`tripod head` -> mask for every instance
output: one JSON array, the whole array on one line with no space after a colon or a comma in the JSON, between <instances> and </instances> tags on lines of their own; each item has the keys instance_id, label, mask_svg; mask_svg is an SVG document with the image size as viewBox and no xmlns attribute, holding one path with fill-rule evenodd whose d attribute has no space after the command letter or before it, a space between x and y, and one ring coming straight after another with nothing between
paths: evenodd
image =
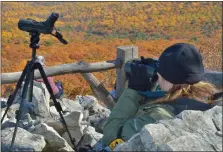
<instances>
[{"instance_id":1,"label":"tripod head","mask_svg":"<svg viewBox=\"0 0 223 152\"><path fill-rule=\"evenodd\" d=\"M67 44L67 41L64 39L63 38L62 34L60 34L57 30L54 34L53 31L55 29L56 29L54 25L57 20L59 16L59 14L57 13L52 13L47 19L47 20L42 22L38 22L32 19L26 18L28 19L20 19L18 23L18 28L23 31L29 32L31 36L34 35L46 34L50 34L56 37L61 43L66 44ZM33 34L34 33L36 34Z\"/></svg>"}]
</instances>

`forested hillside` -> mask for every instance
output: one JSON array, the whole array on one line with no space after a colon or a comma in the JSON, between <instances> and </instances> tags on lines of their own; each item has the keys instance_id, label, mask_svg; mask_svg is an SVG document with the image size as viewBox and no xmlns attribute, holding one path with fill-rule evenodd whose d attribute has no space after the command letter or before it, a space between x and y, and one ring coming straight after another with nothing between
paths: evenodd
<instances>
[{"instance_id":1,"label":"forested hillside","mask_svg":"<svg viewBox=\"0 0 223 152\"><path fill-rule=\"evenodd\" d=\"M31 57L31 50L29 47L29 33L22 31L18 29L18 21L22 18L30 18L39 21L45 21L48 16L53 12L57 12L60 16L55 25L59 31L63 34L65 39L68 40L69 44L63 45L50 35L41 35L40 42L40 47L37 51L37 55L43 55L46 59L46 64L49 66L60 64L76 62L82 60L89 62L95 62L115 59L116 55L116 47L123 45L136 45L139 49L139 55L143 55L147 57L158 57L163 50L168 46L177 42L186 42L194 44L199 48L202 54L206 68L220 71L222 67L222 2L1 2L2 7L1 11L2 29L2 42L1 59L2 61L1 72L14 72L22 70L26 63ZM58 76L54 79L63 81L66 96L73 97L78 94L91 94L90 88L85 80L78 74ZM94 73L98 79L103 81L108 89L111 89L115 81L115 69L110 71ZM14 85L2 85L2 94L11 91Z\"/></svg>"}]
</instances>

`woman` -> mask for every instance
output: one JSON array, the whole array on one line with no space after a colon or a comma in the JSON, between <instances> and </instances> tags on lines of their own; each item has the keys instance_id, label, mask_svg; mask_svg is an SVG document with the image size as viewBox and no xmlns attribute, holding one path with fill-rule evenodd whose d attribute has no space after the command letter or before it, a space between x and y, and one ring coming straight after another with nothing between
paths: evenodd
<instances>
[{"instance_id":1,"label":"woman","mask_svg":"<svg viewBox=\"0 0 223 152\"><path fill-rule=\"evenodd\" d=\"M204 67L202 61L201 55L193 45L184 43L177 43L164 50L157 63L157 67L158 83L161 89L166 92L164 96L152 101L147 97L141 95L139 92L150 90L150 81L146 71L145 65L141 64L136 64L131 66L132 74L129 78L129 84L127 89L125 89L112 111L104 127L103 133L104 135L102 141L105 145L107 145L112 149L119 143L128 140L135 134L141 131L144 125L151 123L154 123L159 120L170 119L184 110L201 110L203 111L211 108L214 101L210 97L217 91L213 85L203 81L204 75Z\"/></svg>"},{"instance_id":2,"label":"woman","mask_svg":"<svg viewBox=\"0 0 223 152\"><path fill-rule=\"evenodd\" d=\"M51 87L53 91L53 93L57 99L60 99L63 94L63 87L61 82L60 81L55 83L54 82L53 77L47 77L48 80ZM45 60L43 56L37 56L35 62L39 62L44 68L45 65ZM35 81L43 83L44 82L43 79L38 79Z\"/></svg>"}]
</instances>

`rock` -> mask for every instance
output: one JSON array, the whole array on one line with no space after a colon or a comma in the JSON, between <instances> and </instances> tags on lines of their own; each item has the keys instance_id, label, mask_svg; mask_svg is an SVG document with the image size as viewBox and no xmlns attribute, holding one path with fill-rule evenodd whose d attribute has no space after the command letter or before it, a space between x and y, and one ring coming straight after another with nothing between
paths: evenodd
<instances>
[{"instance_id":1,"label":"rock","mask_svg":"<svg viewBox=\"0 0 223 152\"><path fill-rule=\"evenodd\" d=\"M75 111L65 117L64 118L67 124L67 125L72 137L76 139L76 142L78 142L82 136L83 134L83 129L86 127L81 125L81 122L83 118L83 114L81 112ZM73 145L70 141L70 139L67 132L66 132L61 136L66 139L66 140L70 145L71 146L73 147Z\"/></svg>"},{"instance_id":2,"label":"rock","mask_svg":"<svg viewBox=\"0 0 223 152\"><path fill-rule=\"evenodd\" d=\"M162 124L156 125L158 124L149 124L151 125L147 125L142 129L141 134L141 140L146 150L155 151L157 151L158 146L163 143L167 141L171 136L171 134L169 130ZM160 131L162 130L162 134L159 133L161 133Z\"/></svg>"},{"instance_id":3,"label":"rock","mask_svg":"<svg viewBox=\"0 0 223 152\"><path fill-rule=\"evenodd\" d=\"M84 109L84 120L86 120L90 122L93 127L95 127L96 131L102 133L103 131L103 127L107 118L108 118L111 112L110 110L106 108L99 104L96 98L92 96L86 95L88 96L77 96L75 100L79 101L79 102Z\"/></svg>"},{"instance_id":4,"label":"rock","mask_svg":"<svg viewBox=\"0 0 223 152\"><path fill-rule=\"evenodd\" d=\"M16 123L16 119L15 118L11 118L7 120L3 123L2 122L1 129L9 128L13 127L14 128Z\"/></svg>"},{"instance_id":5,"label":"rock","mask_svg":"<svg viewBox=\"0 0 223 152\"><path fill-rule=\"evenodd\" d=\"M81 122L83 118L83 114L82 113L77 111L73 111L73 112L64 117L65 120L67 124L67 126L73 128L71 127L76 127L81 126Z\"/></svg>"},{"instance_id":6,"label":"rock","mask_svg":"<svg viewBox=\"0 0 223 152\"><path fill-rule=\"evenodd\" d=\"M49 104L50 96L46 87L44 83L41 83L34 81L33 90L32 102L30 102L26 100L25 105L25 106L30 114L44 118L51 117L49 111ZM22 89L19 89L19 90L14 101L17 103L19 103L21 102L21 98L23 86L22 84ZM28 98L28 92L27 94L27 100ZM29 91L29 86L28 89Z\"/></svg>"},{"instance_id":7,"label":"rock","mask_svg":"<svg viewBox=\"0 0 223 152\"><path fill-rule=\"evenodd\" d=\"M140 133L136 133L138 134L133 135L129 140L123 143L117 145L113 151L145 151L145 148L141 140Z\"/></svg>"},{"instance_id":8,"label":"rock","mask_svg":"<svg viewBox=\"0 0 223 152\"><path fill-rule=\"evenodd\" d=\"M34 127L34 126L38 124L38 121L32 120L32 118L31 118L29 113L26 113L23 120L20 120L20 122L18 124L19 127L24 129L28 131L31 131ZM10 127L15 127L16 121L16 119L15 118L11 118L8 120L4 122L6 123L3 123L1 127L2 127L2 129Z\"/></svg>"},{"instance_id":9,"label":"rock","mask_svg":"<svg viewBox=\"0 0 223 152\"><path fill-rule=\"evenodd\" d=\"M16 103L18 104L12 104L7 112L7 117L10 118L15 118L16 114L16 110L18 110L20 106L20 104ZM5 111L6 109L7 108L3 108L2 111Z\"/></svg>"},{"instance_id":10,"label":"rock","mask_svg":"<svg viewBox=\"0 0 223 152\"><path fill-rule=\"evenodd\" d=\"M98 103L97 99L95 97L87 95L85 96L78 96L80 95L76 96L76 99L75 100L79 102L84 109L88 109L93 106L97 103Z\"/></svg>"},{"instance_id":11,"label":"rock","mask_svg":"<svg viewBox=\"0 0 223 152\"><path fill-rule=\"evenodd\" d=\"M37 134L44 136L44 140L45 139L47 144L45 150L46 151L64 151L62 152L69 151L74 151L69 145L66 141L66 140L61 137L53 128L48 126L47 124L43 123L42 123L35 127L35 128L32 132L32 133Z\"/></svg>"},{"instance_id":12,"label":"rock","mask_svg":"<svg viewBox=\"0 0 223 152\"><path fill-rule=\"evenodd\" d=\"M83 114L81 112L75 111L65 116L64 117L65 120L67 124L67 126L73 128L73 127L77 129L78 130L77 128L82 128L83 131L83 128L81 124L82 118L83 118ZM60 135L62 135L66 132L65 128L64 128L60 118L55 120L53 119L47 120L45 123L49 126L53 127Z\"/></svg>"},{"instance_id":13,"label":"rock","mask_svg":"<svg viewBox=\"0 0 223 152\"><path fill-rule=\"evenodd\" d=\"M56 130L61 136L65 131L65 129L64 129L61 121L59 120L50 119L50 120L45 121L46 124L51 127L55 129L53 130Z\"/></svg>"},{"instance_id":14,"label":"rock","mask_svg":"<svg viewBox=\"0 0 223 152\"><path fill-rule=\"evenodd\" d=\"M83 108L78 101L74 100L71 100L64 98L63 97L61 103L60 101L61 105L62 106L66 107L62 110L70 112L76 111L83 112Z\"/></svg>"},{"instance_id":15,"label":"rock","mask_svg":"<svg viewBox=\"0 0 223 152\"><path fill-rule=\"evenodd\" d=\"M101 133L103 132L103 128L107 119L108 118L110 114L110 109L109 111L101 110L97 110L99 111L94 111L94 114L89 116L87 120L90 122L93 127L95 127L96 131Z\"/></svg>"},{"instance_id":16,"label":"rock","mask_svg":"<svg viewBox=\"0 0 223 152\"><path fill-rule=\"evenodd\" d=\"M7 116L7 114L6 114L3 120L2 124L4 124L4 122L7 122L5 121L9 120ZM6 110L1 110L1 120L3 118L5 111Z\"/></svg>"},{"instance_id":17,"label":"rock","mask_svg":"<svg viewBox=\"0 0 223 152\"><path fill-rule=\"evenodd\" d=\"M14 144L13 149L13 151L42 151L44 148L46 144L46 143L43 136L39 135L32 134L25 130L19 127L18 128ZM6 152L8 152L10 147L13 134L14 130L14 128L6 128L1 131L1 151Z\"/></svg>"},{"instance_id":18,"label":"rock","mask_svg":"<svg viewBox=\"0 0 223 152\"><path fill-rule=\"evenodd\" d=\"M46 105L49 110L50 95L45 84L44 83L40 83L36 81L34 81L34 86L38 87L38 88L42 89L42 91L45 97L45 100L47 104Z\"/></svg>"},{"instance_id":19,"label":"rock","mask_svg":"<svg viewBox=\"0 0 223 152\"><path fill-rule=\"evenodd\" d=\"M70 129L69 130L72 138L75 138L76 143L78 143L82 136L83 136L83 132L82 132L80 127L75 127L77 128L72 127L74 128ZM65 132L62 136L68 143L72 148L73 146L73 144L71 142L67 132Z\"/></svg>"},{"instance_id":20,"label":"rock","mask_svg":"<svg viewBox=\"0 0 223 152\"><path fill-rule=\"evenodd\" d=\"M92 146L93 147L102 137L104 135L96 132L94 127L89 126L87 127L83 130L83 139L80 144L81 145L83 146L88 145Z\"/></svg>"},{"instance_id":21,"label":"rock","mask_svg":"<svg viewBox=\"0 0 223 152\"><path fill-rule=\"evenodd\" d=\"M214 108L208 110L204 112L204 117L212 117L213 124L214 124L217 130L222 131L222 107L218 106L217 106L213 107Z\"/></svg>"},{"instance_id":22,"label":"rock","mask_svg":"<svg viewBox=\"0 0 223 152\"><path fill-rule=\"evenodd\" d=\"M59 113L58 112L55 107L56 106L51 106L50 109L50 113L52 117L56 118L60 117Z\"/></svg>"},{"instance_id":23,"label":"rock","mask_svg":"<svg viewBox=\"0 0 223 152\"><path fill-rule=\"evenodd\" d=\"M47 118L47 117L51 117L50 113L49 112L49 99L50 97L48 91L45 86L44 84L41 85L39 85L43 87L41 88L35 87L34 85L33 90L34 91L36 92L33 95L32 102L33 107L34 105L33 111L34 109L34 114L35 114L40 117ZM48 96L46 95L47 93L48 95Z\"/></svg>"},{"instance_id":24,"label":"rock","mask_svg":"<svg viewBox=\"0 0 223 152\"><path fill-rule=\"evenodd\" d=\"M195 135L189 135L187 136L182 136L167 143L160 146L159 147L158 151L213 151L213 149L209 149L211 148L207 146L203 147L201 143L205 141L200 141L203 140Z\"/></svg>"},{"instance_id":25,"label":"rock","mask_svg":"<svg viewBox=\"0 0 223 152\"><path fill-rule=\"evenodd\" d=\"M140 133L140 141L138 135L123 143L116 147L115 150L118 151L124 150L125 151L139 151L142 149L145 151L205 151L222 151L222 106L216 106L204 112L200 111L186 110L182 112L173 119L167 120L161 120L154 124L148 124L144 126ZM138 143L139 150L135 149L135 143Z\"/></svg>"},{"instance_id":26,"label":"rock","mask_svg":"<svg viewBox=\"0 0 223 152\"><path fill-rule=\"evenodd\" d=\"M89 110L84 110L83 113L83 120L88 121L89 115Z\"/></svg>"},{"instance_id":27,"label":"rock","mask_svg":"<svg viewBox=\"0 0 223 152\"><path fill-rule=\"evenodd\" d=\"M222 131L218 131L217 130L216 135L222 137Z\"/></svg>"}]
</instances>

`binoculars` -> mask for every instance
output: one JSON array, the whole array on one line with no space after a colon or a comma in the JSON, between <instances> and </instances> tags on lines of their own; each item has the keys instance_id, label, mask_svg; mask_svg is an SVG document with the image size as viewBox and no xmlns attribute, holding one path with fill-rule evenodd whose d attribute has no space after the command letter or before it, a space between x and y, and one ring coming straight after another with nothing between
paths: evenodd
<instances>
[{"instance_id":1,"label":"binoculars","mask_svg":"<svg viewBox=\"0 0 223 152\"><path fill-rule=\"evenodd\" d=\"M147 75L149 78L151 86L151 89L155 87L156 87L157 84L156 83L158 79L157 71L156 70L158 61L157 59L149 58L146 59L142 56L140 60L139 58L128 61L126 63L124 67L124 71L127 77L131 77L132 73L131 66L135 64L141 64L141 65L146 67Z\"/></svg>"}]
</instances>

